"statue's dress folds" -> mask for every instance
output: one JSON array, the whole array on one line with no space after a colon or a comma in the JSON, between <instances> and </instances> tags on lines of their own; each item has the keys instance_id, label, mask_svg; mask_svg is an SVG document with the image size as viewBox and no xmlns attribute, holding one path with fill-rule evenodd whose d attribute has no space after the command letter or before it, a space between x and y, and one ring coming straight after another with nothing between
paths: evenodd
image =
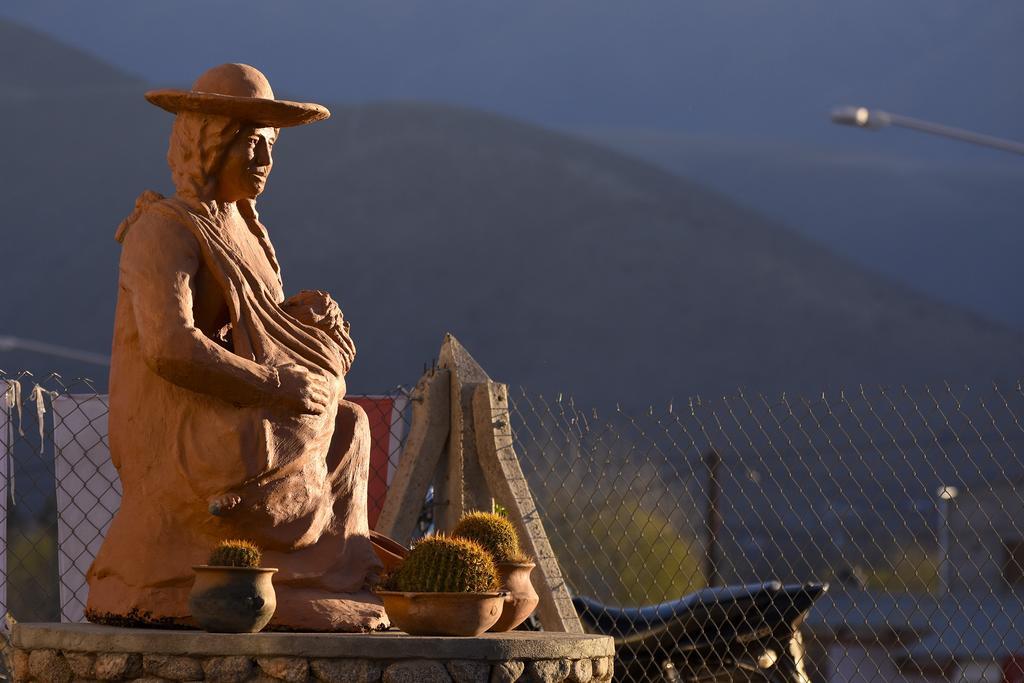
<instances>
[{"instance_id":1,"label":"statue's dress folds","mask_svg":"<svg viewBox=\"0 0 1024 683\"><path fill-rule=\"evenodd\" d=\"M89 619L110 622L189 623L187 600L193 577L191 566L204 563L212 546L226 538L247 538L264 548L264 566L280 568L274 579L279 607L270 626L298 630L348 631L379 627L384 618L379 602L367 589L380 570L367 533L366 488L369 464L369 430L364 412L345 400L343 353L327 333L297 320L282 309L283 294L277 262L265 230L254 215L233 222L201 203L147 193L117 235L123 243L110 384L109 447L123 485L123 500L89 573ZM324 413L299 415L264 399L275 386L269 367L297 364L328 379L337 394ZM238 506L216 517L209 510L211 501L230 494L242 499Z\"/></svg>"}]
</instances>

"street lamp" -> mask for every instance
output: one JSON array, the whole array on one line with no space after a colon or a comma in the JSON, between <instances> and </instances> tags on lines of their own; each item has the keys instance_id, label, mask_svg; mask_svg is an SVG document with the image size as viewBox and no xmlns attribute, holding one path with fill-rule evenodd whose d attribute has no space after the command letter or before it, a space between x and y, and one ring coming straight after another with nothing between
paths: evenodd
<instances>
[{"instance_id":1,"label":"street lamp","mask_svg":"<svg viewBox=\"0 0 1024 683\"><path fill-rule=\"evenodd\" d=\"M832 121L837 124L875 130L890 126L898 126L1009 152L1024 155L1024 144L970 131L879 110L872 110L865 107L844 106L833 110L831 116Z\"/></svg>"}]
</instances>

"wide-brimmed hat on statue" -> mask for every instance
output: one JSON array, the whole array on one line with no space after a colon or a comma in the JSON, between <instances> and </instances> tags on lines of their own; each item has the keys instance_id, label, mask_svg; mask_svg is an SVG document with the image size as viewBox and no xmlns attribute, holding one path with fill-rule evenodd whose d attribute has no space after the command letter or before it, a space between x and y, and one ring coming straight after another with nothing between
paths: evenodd
<instances>
[{"instance_id":1,"label":"wide-brimmed hat on statue","mask_svg":"<svg viewBox=\"0 0 1024 683\"><path fill-rule=\"evenodd\" d=\"M288 127L306 124L328 118L331 114L327 108L315 103L303 103L276 99L268 81L262 72L252 66L232 63L213 67L200 76L189 91L174 89L153 90L145 93L145 98L151 103L173 113L189 111L224 116L262 126Z\"/></svg>"}]
</instances>

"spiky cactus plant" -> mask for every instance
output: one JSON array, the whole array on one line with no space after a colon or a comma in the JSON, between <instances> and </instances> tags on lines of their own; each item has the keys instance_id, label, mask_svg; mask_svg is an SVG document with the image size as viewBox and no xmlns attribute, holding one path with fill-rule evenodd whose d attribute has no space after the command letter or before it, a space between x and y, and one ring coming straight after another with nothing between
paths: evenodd
<instances>
[{"instance_id":1,"label":"spiky cactus plant","mask_svg":"<svg viewBox=\"0 0 1024 683\"><path fill-rule=\"evenodd\" d=\"M412 548L408 556L388 580L387 585L389 589L408 592L489 592L498 588L498 576L492 556L476 542L466 539L440 535L436 535L423 539Z\"/></svg>"},{"instance_id":2,"label":"spiky cactus plant","mask_svg":"<svg viewBox=\"0 0 1024 683\"><path fill-rule=\"evenodd\" d=\"M260 548L251 542L244 540L224 540L212 551L207 564L213 566L238 567L248 567L252 568L259 567L262 559L262 554Z\"/></svg>"},{"instance_id":3,"label":"spiky cactus plant","mask_svg":"<svg viewBox=\"0 0 1024 683\"><path fill-rule=\"evenodd\" d=\"M496 562L522 562L528 559L521 551L518 535L514 526L508 518L502 515L488 512L477 511L468 513L462 517L452 532L453 536L464 538L475 541L491 553Z\"/></svg>"}]
</instances>

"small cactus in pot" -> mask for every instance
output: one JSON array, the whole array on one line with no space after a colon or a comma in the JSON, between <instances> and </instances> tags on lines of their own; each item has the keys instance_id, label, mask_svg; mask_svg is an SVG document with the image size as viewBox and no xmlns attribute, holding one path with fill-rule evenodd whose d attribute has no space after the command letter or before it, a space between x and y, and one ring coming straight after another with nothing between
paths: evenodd
<instances>
[{"instance_id":1,"label":"small cactus in pot","mask_svg":"<svg viewBox=\"0 0 1024 683\"><path fill-rule=\"evenodd\" d=\"M270 621L276 608L276 597L271 578L278 569L261 567L262 552L255 544L244 540L226 540L217 545L210 554L207 564L193 567L196 577L189 598L189 605L193 618L200 627L211 632L235 633L258 632Z\"/></svg>"},{"instance_id":2,"label":"small cactus in pot","mask_svg":"<svg viewBox=\"0 0 1024 683\"><path fill-rule=\"evenodd\" d=\"M424 635L474 636L484 632L501 616L506 593L498 591L498 575L492 556L478 544L467 539L438 535L423 539L411 549L408 556L397 569L388 576L384 584L385 590L376 591L384 601L387 614L397 626L409 634Z\"/></svg>"},{"instance_id":3,"label":"small cactus in pot","mask_svg":"<svg viewBox=\"0 0 1024 683\"><path fill-rule=\"evenodd\" d=\"M475 541L488 550L495 558L501 589L509 592L502 615L490 630L499 632L510 631L523 622L533 611L539 603L539 597L530 580L530 574L536 565L521 550L518 534L513 523L504 514L476 511L464 515L453 531L453 535Z\"/></svg>"},{"instance_id":4,"label":"small cactus in pot","mask_svg":"<svg viewBox=\"0 0 1024 683\"><path fill-rule=\"evenodd\" d=\"M408 556L391 576L387 586L405 592L443 592L447 593L490 592L497 589L498 579L493 557L475 541L442 535L436 535L424 539L413 547Z\"/></svg>"},{"instance_id":5,"label":"small cactus in pot","mask_svg":"<svg viewBox=\"0 0 1024 683\"><path fill-rule=\"evenodd\" d=\"M496 562L524 562L529 560L521 551L518 534L512 522L505 516L497 513L474 511L464 515L452 531L452 536L468 539L478 543L490 552Z\"/></svg>"},{"instance_id":6,"label":"small cactus in pot","mask_svg":"<svg viewBox=\"0 0 1024 683\"><path fill-rule=\"evenodd\" d=\"M234 567L242 567L255 568L260 567L262 559L262 551L257 545L245 540L226 540L217 545L211 553L207 563L208 566Z\"/></svg>"}]
</instances>

